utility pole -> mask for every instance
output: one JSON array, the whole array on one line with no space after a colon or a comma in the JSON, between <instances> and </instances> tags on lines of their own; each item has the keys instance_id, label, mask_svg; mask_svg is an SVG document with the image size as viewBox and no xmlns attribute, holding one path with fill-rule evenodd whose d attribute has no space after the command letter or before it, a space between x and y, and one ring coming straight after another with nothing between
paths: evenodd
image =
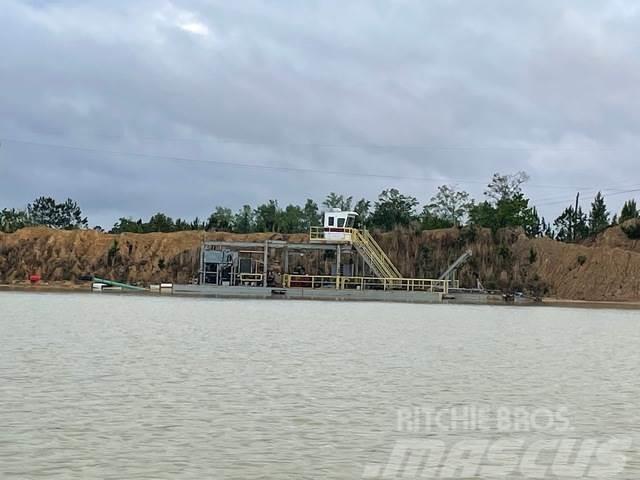
<instances>
[{"instance_id":1,"label":"utility pole","mask_svg":"<svg viewBox=\"0 0 640 480\"><path fill-rule=\"evenodd\" d=\"M576 242L577 233L578 215L578 211L579 197L580 193L578 192L577 192L575 204L574 214L573 217L574 219L573 224L572 241Z\"/></svg>"}]
</instances>

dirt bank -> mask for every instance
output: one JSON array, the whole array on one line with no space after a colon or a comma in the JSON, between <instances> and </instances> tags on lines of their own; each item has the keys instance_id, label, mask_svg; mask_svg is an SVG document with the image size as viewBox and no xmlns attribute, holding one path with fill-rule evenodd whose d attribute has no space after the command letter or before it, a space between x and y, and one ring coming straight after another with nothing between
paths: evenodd
<instances>
[{"instance_id":1,"label":"dirt bank","mask_svg":"<svg viewBox=\"0 0 640 480\"><path fill-rule=\"evenodd\" d=\"M471 249L474 255L460 273L460 280L464 286L474 286L478 277L487 289L522 289L541 294L576 300L603 301L640 301L640 246L637 241L628 240L620 228L614 226L598 237L582 245L568 245L548 239L528 239L519 231L503 231L495 235L484 229L449 229L420 232L396 231L375 236L404 275L410 277L435 277L466 249ZM243 235L195 232L111 235L92 231L57 231L41 228L29 228L10 234L0 234L0 283L11 283L25 280L31 273L38 273L47 281L73 280L86 273L133 283L147 283L165 281L189 283L197 274L200 242L204 239L258 241L269 239L306 241L306 235L255 234Z\"/></svg>"}]
</instances>

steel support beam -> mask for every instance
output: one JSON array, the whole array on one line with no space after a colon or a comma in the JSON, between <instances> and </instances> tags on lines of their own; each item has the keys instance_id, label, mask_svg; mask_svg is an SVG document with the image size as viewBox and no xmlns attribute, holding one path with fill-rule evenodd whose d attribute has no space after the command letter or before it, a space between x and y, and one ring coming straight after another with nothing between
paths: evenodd
<instances>
[{"instance_id":1,"label":"steel support beam","mask_svg":"<svg viewBox=\"0 0 640 480\"><path fill-rule=\"evenodd\" d=\"M268 264L269 244L269 240L265 240L264 244L263 263L263 287L267 287L267 280Z\"/></svg>"}]
</instances>

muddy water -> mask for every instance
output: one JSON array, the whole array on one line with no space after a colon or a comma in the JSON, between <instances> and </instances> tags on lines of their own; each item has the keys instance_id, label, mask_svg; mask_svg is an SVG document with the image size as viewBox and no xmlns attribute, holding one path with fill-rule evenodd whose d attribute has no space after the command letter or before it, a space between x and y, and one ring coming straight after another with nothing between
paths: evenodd
<instances>
[{"instance_id":1,"label":"muddy water","mask_svg":"<svg viewBox=\"0 0 640 480\"><path fill-rule=\"evenodd\" d=\"M638 441L640 430L640 312L580 309L271 301L249 301L72 294L0 293L0 478L226 479L269 478L349 479L360 478L442 478L494 478L482 468L492 465L497 478L515 464L509 478L531 478L540 472L549 479L569 462L558 456L564 439L593 440L596 447L615 437L627 442L615 459L602 451L580 457L576 479L607 465L613 470L605 478L639 478ZM467 460L455 465L455 454L462 442L479 441L480 455L477 465ZM422 441L440 441L446 456L438 459L424 457L414 466L409 454L421 455ZM523 440L512 449L489 458L491 443L504 438ZM530 463L527 447L541 440L552 444Z\"/></svg>"}]
</instances>

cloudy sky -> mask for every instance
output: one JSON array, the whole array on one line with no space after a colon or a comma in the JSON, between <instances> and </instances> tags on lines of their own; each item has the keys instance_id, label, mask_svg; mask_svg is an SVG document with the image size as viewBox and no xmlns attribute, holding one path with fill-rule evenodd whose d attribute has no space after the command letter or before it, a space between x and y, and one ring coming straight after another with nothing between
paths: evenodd
<instances>
[{"instance_id":1,"label":"cloudy sky","mask_svg":"<svg viewBox=\"0 0 640 480\"><path fill-rule=\"evenodd\" d=\"M524 170L532 176L526 190L547 217L554 217L579 189L587 202L599 188L609 193L609 205L616 208L640 186L637 161L640 147L640 4L634 0L501 0L334 1L244 0L2 0L0 15L0 207L21 207L40 194L78 200L93 224L111 225L120 216L146 217L159 210L180 217L204 216L220 204L235 208L276 198L283 204L313 198L319 201L330 191L374 198L384 188L394 187L426 203L441 183L455 184L479 198L492 173Z\"/></svg>"}]
</instances>

